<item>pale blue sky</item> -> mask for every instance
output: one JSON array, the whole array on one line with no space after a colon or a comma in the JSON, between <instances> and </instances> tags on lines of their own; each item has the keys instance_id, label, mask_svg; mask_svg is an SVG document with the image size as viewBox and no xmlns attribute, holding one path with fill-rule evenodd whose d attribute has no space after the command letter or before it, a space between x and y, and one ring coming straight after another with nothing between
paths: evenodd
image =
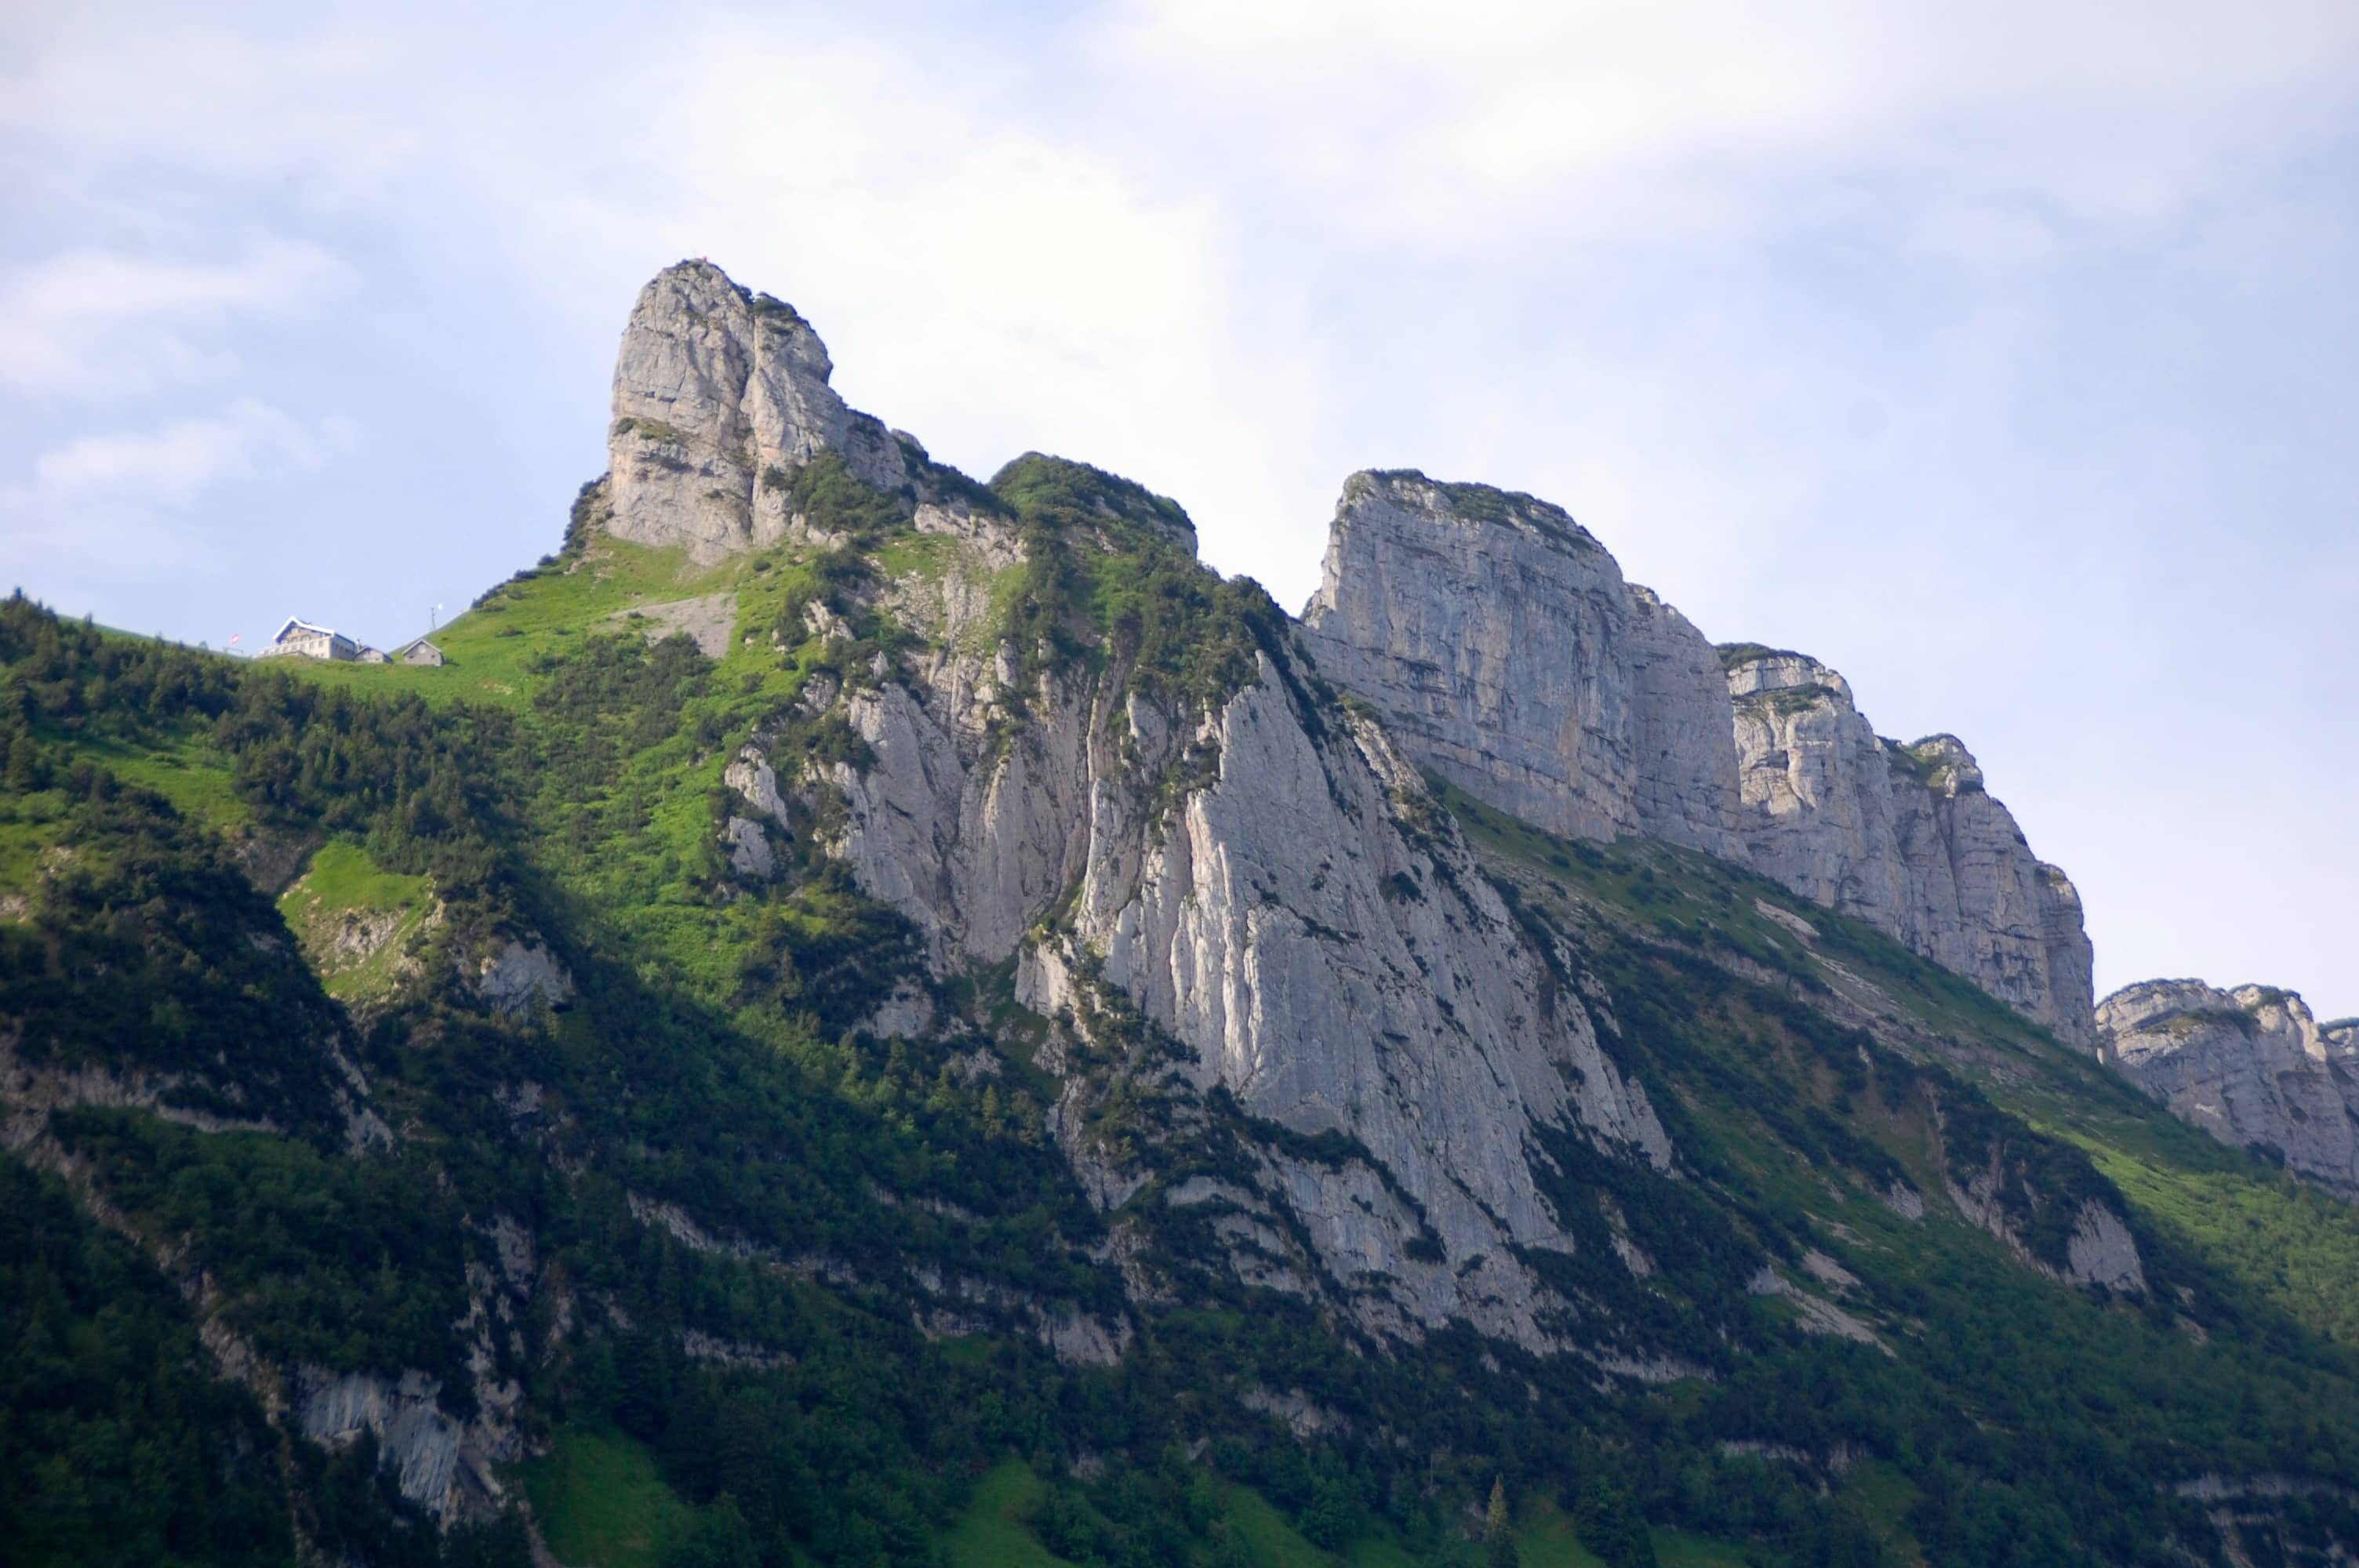
<instances>
[{"instance_id":1,"label":"pale blue sky","mask_svg":"<svg viewBox=\"0 0 2359 1568\"><path fill-rule=\"evenodd\" d=\"M555 546L573 489L600 470L612 351L635 288L659 265L697 254L799 305L828 339L844 393L980 477L1029 447L1090 459L1175 494L1198 517L1206 557L1298 604L1311 587L1339 481L1355 467L1408 465L1556 499L1713 636L1801 646L1842 668L1885 733L1960 733L2034 842L2082 886L2104 989L2158 973L2294 986L2325 1014L2359 1012L2359 663L2352 627L2359 589L2359 7L2332 4L1362 5L1143 0L1112 6L237 7L234 21L112 5L0 22L0 572L67 611L214 644L299 613L389 643Z\"/></svg>"}]
</instances>

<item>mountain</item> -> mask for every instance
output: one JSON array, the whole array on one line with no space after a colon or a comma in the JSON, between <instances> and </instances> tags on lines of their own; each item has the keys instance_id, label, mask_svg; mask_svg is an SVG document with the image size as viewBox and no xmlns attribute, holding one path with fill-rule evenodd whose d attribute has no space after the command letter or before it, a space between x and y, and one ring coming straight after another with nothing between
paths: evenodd
<instances>
[{"instance_id":1,"label":"mountain","mask_svg":"<svg viewBox=\"0 0 2359 1568\"><path fill-rule=\"evenodd\" d=\"M2096 1012L2109 1054L2122 1072L2185 1119L2230 1146L2256 1148L2298 1173L2349 1198L2359 1198L2359 1019L2317 1022L2299 994L2267 986L2245 986L2224 991L2190 979L2145 981L2105 998Z\"/></svg>"},{"instance_id":2,"label":"mountain","mask_svg":"<svg viewBox=\"0 0 2359 1568\"><path fill-rule=\"evenodd\" d=\"M642 291L618 354L608 471L576 497L559 547L446 628L441 666L233 662L63 622L20 595L0 609L0 1141L8 1150L0 1502L28 1563L2115 1563L2340 1560L2359 1546L2359 1231L2329 1188L2189 1125L2136 1082L2117 997L2098 1013L2071 883L2032 856L1962 743L1879 740L1837 675L1796 654L1711 643L1561 510L1530 497L1392 470L1346 480L1318 594L1300 618L1201 566L1179 504L1081 462L1027 453L980 484L835 395L821 339L796 310L690 262Z\"/></svg>"},{"instance_id":3,"label":"mountain","mask_svg":"<svg viewBox=\"0 0 2359 1568\"><path fill-rule=\"evenodd\" d=\"M1374 704L1421 762L1492 806L1556 832L1598 840L1638 834L1699 849L1760 871L1795 892L1862 918L2045 1024L2064 1041L2093 1049L2092 958L2076 892L2062 871L2034 860L2012 816L1984 791L1980 769L1954 736L1934 736L1908 746L1880 739L1856 709L1843 676L1802 655L1740 643L1718 648L1649 589L1625 582L1610 554L1559 507L1480 486L1436 484L1417 474L1360 474L1347 482L1304 632L1323 672Z\"/></svg>"}]
</instances>

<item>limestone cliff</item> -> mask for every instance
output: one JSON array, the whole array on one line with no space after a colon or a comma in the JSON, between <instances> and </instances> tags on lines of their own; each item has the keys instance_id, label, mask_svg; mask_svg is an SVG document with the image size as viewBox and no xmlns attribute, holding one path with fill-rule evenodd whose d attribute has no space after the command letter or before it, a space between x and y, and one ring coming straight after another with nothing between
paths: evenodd
<instances>
[{"instance_id":1,"label":"limestone cliff","mask_svg":"<svg viewBox=\"0 0 2359 1568\"><path fill-rule=\"evenodd\" d=\"M1734 755L1726 741L1734 718L1714 647L1687 618L1647 588L1632 583L1627 665L1633 683L1634 794L1640 831L1745 864L1751 851L1742 834L1741 791Z\"/></svg>"},{"instance_id":2,"label":"limestone cliff","mask_svg":"<svg viewBox=\"0 0 2359 1568\"><path fill-rule=\"evenodd\" d=\"M1484 801L1552 831L1597 839L1640 833L1742 860L1727 698L1707 639L1650 591L1625 583L1613 557L1563 511L1533 498L1476 485L1441 484L1406 471L1357 473L1347 481L1332 526L1321 587L1301 617L1305 637L1323 676L1368 700L1414 758Z\"/></svg>"},{"instance_id":3,"label":"limestone cliff","mask_svg":"<svg viewBox=\"0 0 2359 1568\"><path fill-rule=\"evenodd\" d=\"M853 476L882 489L897 490L908 482L908 459L899 441L875 418L850 410L828 384L833 367L820 337L792 308L768 297L750 294L709 263L688 261L660 273L642 289L625 327L615 369L609 438L612 517L607 530L618 537L647 545L686 545L701 561L775 541L790 518L789 476L821 452L840 452Z\"/></svg>"},{"instance_id":4,"label":"limestone cliff","mask_svg":"<svg viewBox=\"0 0 2359 1568\"><path fill-rule=\"evenodd\" d=\"M1877 738L1840 675L1801 655L1737 645L1723 654L1650 589L1625 582L1610 553L1560 509L1527 496L1390 471L1353 476L1335 512L1320 589L1302 615L1303 637L1323 676L1367 701L1409 756L1488 804L1552 831L1593 838L1652 836L1750 865L1809 897L1869 921L2075 1043L2093 1049L2091 958L2077 893L2060 870L2037 860L1962 743L1942 735L1904 748Z\"/></svg>"},{"instance_id":5,"label":"limestone cliff","mask_svg":"<svg viewBox=\"0 0 2359 1568\"><path fill-rule=\"evenodd\" d=\"M2108 1055L2117 1068L2183 1118L2232 1147L2259 1146L2282 1157L2288 1168L2352 1197L2359 1197L2359 1029L2348 1019L2320 1025L2298 993L2253 984L2222 991L2192 979L2136 983L2109 995L2095 1010Z\"/></svg>"},{"instance_id":6,"label":"limestone cliff","mask_svg":"<svg viewBox=\"0 0 2359 1568\"><path fill-rule=\"evenodd\" d=\"M1940 734L1908 746L1879 738L1856 707L1843 676L1802 654L1736 645L1724 651L1745 810L1742 824L1756 868L1805 895L1874 924L2075 1044L2093 1049L2092 958L2076 891L2061 870L2036 860L2010 812L1985 790L1980 767L1956 737Z\"/></svg>"},{"instance_id":7,"label":"limestone cliff","mask_svg":"<svg viewBox=\"0 0 2359 1568\"><path fill-rule=\"evenodd\" d=\"M1569 954L1518 922L1484 879L1419 774L1427 769L1514 816L1570 837L1653 837L1756 867L1810 897L1864 917L2072 1039L2088 1041L2088 950L2069 881L2036 860L1954 739L1892 747L1860 718L1840 676L1794 654L1727 659L1560 509L1530 497L1400 471L1354 474L1338 503L1321 588L1298 623L1272 614L1245 672L1182 697L1139 675L1118 637L1079 662L1053 650L1075 627L1012 634L1006 584L1066 571L1039 551L1176 552L1192 575L1193 531L1174 504L1078 465L1020 460L1090 493L1050 534L1023 525L1001 498L944 481L915 442L842 406L817 338L793 311L691 264L659 276L635 308L617 372L611 533L712 555L824 531L793 513L797 472L832 451L855 479L901 497L925 561L805 611L821 636L881 614L901 628L880 653L819 678L773 729L838 720L855 741L788 779L756 741L730 766L726 837L741 884L768 879L766 830L789 794L863 891L908 915L938 979L1014 964L1019 1000L1054 1022L1047 1061L1066 1081L1053 1125L1092 1195L1120 1209L1146 1180L1091 1141L1087 1087L1065 1064L1104 1052L1125 1009L1179 1048L1173 1093L1213 1095L1297 1138L1343 1137L1349 1155L1318 1159L1263 1139L1251 1187L1223 1181L1218 1197L1240 1278L1321 1290L1373 1332L1410 1336L1456 1319L1532 1346L1551 1343L1564 1313L1526 1260L1574 1244L1537 1173L1542 1137L1573 1130L1612 1154L1673 1170L1673 1152L1642 1089L1601 1046ZM916 993L890 1017L919 1030L937 1022ZM1161 1085L1146 1057L1124 1070Z\"/></svg>"},{"instance_id":8,"label":"limestone cliff","mask_svg":"<svg viewBox=\"0 0 2359 1568\"><path fill-rule=\"evenodd\" d=\"M1555 1302L1516 1253L1574 1245L1534 1176L1536 1132L1577 1128L1607 1151L1668 1170L1672 1152L1645 1094L1603 1051L1583 1003L1556 979L1564 958L1534 948L1379 724L1312 695L1298 648L1264 650L1241 687L1201 706L1144 696L1121 666L1025 670L1015 645L984 643L990 573L1022 558L1015 534L961 508L922 508L919 527L951 536L947 568L886 584L881 595L925 651L832 698L866 749L864 761L832 762L803 782L838 806L831 846L865 889L914 920L940 974L1018 958L1019 996L1037 1011L1078 1028L1108 1005L1129 1008L1180 1045L1185 1089L1225 1092L1245 1113L1304 1136L1342 1135L1352 1152L1336 1163L1277 1144L1260 1150L1256 1188L1224 1191L1241 1278L1336 1281L1352 1314L1373 1332L1411 1337L1456 1319L1538 1348ZM1071 1085L1059 1128L1093 1192L1118 1206L1141 1180L1090 1144ZM1312 1254L1289 1273L1268 1266L1280 1232L1307 1237Z\"/></svg>"}]
</instances>

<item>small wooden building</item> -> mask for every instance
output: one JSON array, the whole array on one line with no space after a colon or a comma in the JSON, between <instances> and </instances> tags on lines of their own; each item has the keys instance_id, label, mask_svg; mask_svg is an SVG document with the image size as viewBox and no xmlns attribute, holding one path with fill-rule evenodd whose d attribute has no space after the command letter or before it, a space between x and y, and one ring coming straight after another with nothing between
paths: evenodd
<instances>
[{"instance_id":1,"label":"small wooden building","mask_svg":"<svg viewBox=\"0 0 2359 1568\"><path fill-rule=\"evenodd\" d=\"M439 646L425 639L419 639L401 650L397 655L398 662L405 665L439 666L444 664L444 656Z\"/></svg>"}]
</instances>

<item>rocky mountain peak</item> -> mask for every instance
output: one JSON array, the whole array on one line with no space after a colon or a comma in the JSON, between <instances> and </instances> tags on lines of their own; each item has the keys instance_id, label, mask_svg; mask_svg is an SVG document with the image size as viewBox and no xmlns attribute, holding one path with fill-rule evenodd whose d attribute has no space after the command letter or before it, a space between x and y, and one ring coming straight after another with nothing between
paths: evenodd
<instances>
[{"instance_id":1,"label":"rocky mountain peak","mask_svg":"<svg viewBox=\"0 0 2359 1568\"><path fill-rule=\"evenodd\" d=\"M1480 485L1440 482L1414 470L1363 471L1346 481L1332 525L1321 587L1303 614L1304 629L1323 674L1376 706L1419 762L1484 801L1555 832L1599 839L1642 833L1741 860L1727 699L1708 641L1653 592L1626 584L1614 559L1563 510L1531 496Z\"/></svg>"},{"instance_id":2,"label":"rocky mountain peak","mask_svg":"<svg viewBox=\"0 0 2359 1568\"><path fill-rule=\"evenodd\" d=\"M2051 1028L2065 1040L2093 1049L2092 958L2077 891L2059 869L2036 860L2012 815L1984 790L1980 764L1957 737L1940 733L1908 745L1877 737L1841 674L1804 654L1739 643L1719 649L1733 700L1745 837L1756 867L1797 892L1868 921Z\"/></svg>"},{"instance_id":3,"label":"rocky mountain peak","mask_svg":"<svg viewBox=\"0 0 2359 1568\"><path fill-rule=\"evenodd\" d=\"M1955 736L1944 733L1926 737L1908 744L1884 743L1897 766L1935 793L1949 796L1985 788L1982 770L1971 752Z\"/></svg>"},{"instance_id":4,"label":"rocky mountain peak","mask_svg":"<svg viewBox=\"0 0 2359 1568\"><path fill-rule=\"evenodd\" d=\"M2216 989L2197 979L2165 979L2138 982L2112 993L2099 1004L2099 1018L2108 1033L2124 1036L2150 1036L2157 1032L2186 1035L2196 1023L2219 1022L2243 1031L2282 1032L2301 1044L2303 1054L2323 1061L2328 1054L2325 1034L2300 993L2274 986L2250 984ZM2149 1038L2139 1041L2141 1048L2152 1048L2156 1042ZM2173 1021L2185 1021L2174 1031Z\"/></svg>"},{"instance_id":5,"label":"rocky mountain peak","mask_svg":"<svg viewBox=\"0 0 2359 1568\"><path fill-rule=\"evenodd\" d=\"M2120 1071L2185 1119L2232 1147L2261 1146L2279 1152L2288 1168L2350 1195L2359 1195L2359 1043L2348 1020L2320 1025L2299 994L2276 987L2246 985L2223 990L2193 979L2141 981L2111 994L2095 1010L2107 1054Z\"/></svg>"},{"instance_id":6,"label":"rocky mountain peak","mask_svg":"<svg viewBox=\"0 0 2359 1568\"><path fill-rule=\"evenodd\" d=\"M1584 551L1599 549L1596 540L1562 508L1526 493L1479 483L1435 481L1416 469L1358 471L1346 479L1338 512L1381 508L1438 527L1475 531L1503 529L1558 550Z\"/></svg>"},{"instance_id":7,"label":"rocky mountain peak","mask_svg":"<svg viewBox=\"0 0 2359 1568\"><path fill-rule=\"evenodd\" d=\"M1743 698L1788 691L1807 697L1822 692L1846 708L1854 704L1850 685L1837 671L1803 654L1742 643L1720 645L1716 650L1724 671L1732 698Z\"/></svg>"},{"instance_id":8,"label":"rocky mountain peak","mask_svg":"<svg viewBox=\"0 0 2359 1568\"><path fill-rule=\"evenodd\" d=\"M1907 746L1878 738L1841 673L1805 654L1744 642L1717 646L1650 589L1626 581L1608 551L1559 507L1526 495L1396 470L1353 475L1335 511L1320 589L1303 612L1306 639L1326 676L1374 704L1417 761L1486 803L1554 832L1582 838L1655 837L1750 865L1809 897L1868 921L2079 1044L2093 1047L2091 958L2077 894L2061 872L2033 859L2012 816L1984 791L1982 769L1961 741L1942 733Z\"/></svg>"},{"instance_id":9,"label":"rocky mountain peak","mask_svg":"<svg viewBox=\"0 0 2359 1568\"><path fill-rule=\"evenodd\" d=\"M851 410L829 384L832 363L819 335L790 305L745 290L710 262L691 260L659 272L641 291L625 326L614 372L609 439L612 535L641 544L688 546L696 559L707 561L771 542L783 534L789 519L791 476L824 453L838 453L853 475L879 488L897 489L909 482L912 457L878 419Z\"/></svg>"}]
</instances>

